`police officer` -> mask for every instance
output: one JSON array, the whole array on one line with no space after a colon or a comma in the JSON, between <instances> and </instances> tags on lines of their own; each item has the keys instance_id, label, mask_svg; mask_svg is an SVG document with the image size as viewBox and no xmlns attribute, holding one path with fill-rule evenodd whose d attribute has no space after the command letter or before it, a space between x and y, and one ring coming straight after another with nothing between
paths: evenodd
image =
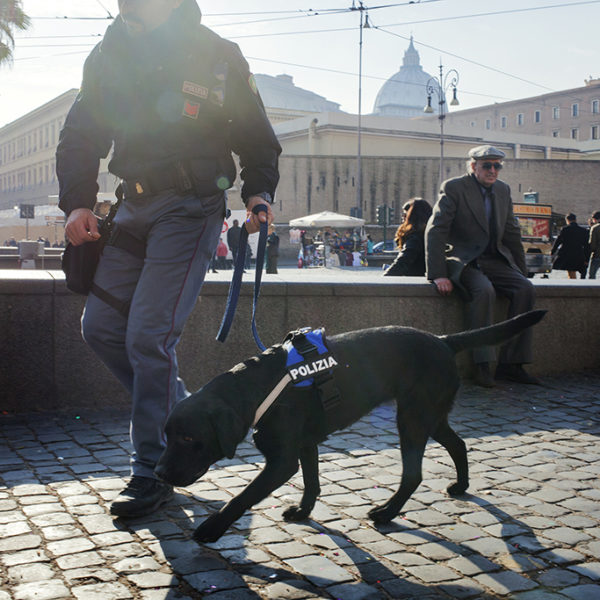
<instances>
[{"instance_id":1,"label":"police officer","mask_svg":"<svg viewBox=\"0 0 600 600\"><path fill-rule=\"evenodd\" d=\"M82 319L82 336L131 394L132 477L125 489L111 505L111 513L125 518L149 514L171 498L173 488L155 478L154 467L165 446L163 426L174 404L189 394L178 374L175 348L186 320L194 306L221 232L225 210L225 190L232 186L236 174L232 153L239 155L243 182L242 196L248 211L246 227L257 232L261 221L272 222L271 202L278 180L277 162L281 149L267 119L251 73L236 45L223 39L200 24L201 14L195 0L119 0L119 15L86 60L81 90L65 121L57 151L57 170L60 186L60 206L67 215L66 232L72 244L92 243L100 237L92 210L96 200L99 163L114 148L108 169L120 179L124 198L114 221L119 235L104 249ZM251 209L262 204L266 210L256 215Z\"/></svg>"}]
</instances>

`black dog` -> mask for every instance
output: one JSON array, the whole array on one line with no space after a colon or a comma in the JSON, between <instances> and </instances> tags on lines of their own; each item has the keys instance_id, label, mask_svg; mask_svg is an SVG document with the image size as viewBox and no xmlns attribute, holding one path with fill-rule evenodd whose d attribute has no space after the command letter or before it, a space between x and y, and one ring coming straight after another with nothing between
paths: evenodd
<instances>
[{"instance_id":1,"label":"black dog","mask_svg":"<svg viewBox=\"0 0 600 600\"><path fill-rule=\"evenodd\" d=\"M466 445L448 424L448 416L460 383L454 356L457 352L478 346L502 343L541 320L546 311L532 311L490 327L444 336L437 336L407 327L391 326L354 331L333 336L328 341L328 346L339 365L333 370L334 380L341 397L341 403L336 411L325 412L318 394L311 388L286 387L255 427L254 442L267 459L264 469L246 488L219 511L208 518L195 530L194 538L199 542L214 542L249 508L262 500L297 472L300 460L305 489L300 504L284 511L285 520L298 521L308 517L320 492L318 470L318 445L330 434L355 422L380 403L395 399L397 404L397 425L400 437L403 468L400 487L385 504L370 510L369 515L375 523L385 523L394 518L422 480L422 460L428 438L432 438L445 447L456 466L457 480L447 488L450 495L464 494L469 482ZM258 407L285 374L286 351L278 345L218 376L174 408L166 424L167 446L155 470L157 476L174 485L185 486L197 480L216 462L225 457L231 458L253 423Z\"/></svg>"}]
</instances>

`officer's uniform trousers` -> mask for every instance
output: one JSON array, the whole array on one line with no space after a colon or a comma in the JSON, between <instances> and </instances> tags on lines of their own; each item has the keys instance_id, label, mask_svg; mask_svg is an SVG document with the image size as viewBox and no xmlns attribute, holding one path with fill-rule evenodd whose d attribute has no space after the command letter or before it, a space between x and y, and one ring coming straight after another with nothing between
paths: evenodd
<instances>
[{"instance_id":1,"label":"officer's uniform trousers","mask_svg":"<svg viewBox=\"0 0 600 600\"><path fill-rule=\"evenodd\" d=\"M503 258L483 255L477 259L480 269L468 264L462 271L461 282L470 293L472 299L465 303L466 323L468 329L475 329L489 325L496 321L494 317L494 307L497 293L509 299L508 319L533 309L535 302L535 290L531 282L520 272L510 266ZM523 364L532 362L532 328L528 328L524 332L501 347L498 362L504 364ZM474 363L493 362L497 359L495 347L485 346L473 349L473 359Z\"/></svg>"},{"instance_id":2,"label":"officer's uniform trousers","mask_svg":"<svg viewBox=\"0 0 600 600\"><path fill-rule=\"evenodd\" d=\"M131 394L132 400L131 424L132 458L132 475L154 477L153 470L166 444L164 433L165 422L174 405L189 394L178 374L178 367L175 349L185 323L196 302L222 229L225 206L225 194L201 198L191 195L179 196L171 189L153 196L123 201L115 218L115 224L146 242L146 259L141 259L118 247L105 246L94 280L97 285L120 300L131 302L128 318L91 293L88 298L82 319L82 332L84 339Z\"/></svg>"}]
</instances>

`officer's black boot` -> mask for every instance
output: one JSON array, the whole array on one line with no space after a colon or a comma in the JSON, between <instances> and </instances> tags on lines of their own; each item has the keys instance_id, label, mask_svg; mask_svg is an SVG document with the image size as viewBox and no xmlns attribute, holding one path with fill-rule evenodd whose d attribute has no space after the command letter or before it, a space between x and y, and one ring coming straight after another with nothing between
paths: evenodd
<instances>
[{"instance_id":1,"label":"officer's black boot","mask_svg":"<svg viewBox=\"0 0 600 600\"><path fill-rule=\"evenodd\" d=\"M173 497L173 486L153 478L149 478L138 476L133 476L126 487L112 503L110 509L111 514L121 517L135 518L147 515L153 512Z\"/></svg>"}]
</instances>

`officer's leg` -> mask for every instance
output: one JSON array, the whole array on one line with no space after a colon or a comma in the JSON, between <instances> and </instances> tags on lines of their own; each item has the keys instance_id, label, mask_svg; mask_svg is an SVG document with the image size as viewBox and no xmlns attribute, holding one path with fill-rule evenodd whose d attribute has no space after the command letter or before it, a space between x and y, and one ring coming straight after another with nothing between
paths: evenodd
<instances>
[{"instance_id":1,"label":"officer's leg","mask_svg":"<svg viewBox=\"0 0 600 600\"><path fill-rule=\"evenodd\" d=\"M131 394L133 387L133 372L125 346L127 317L92 293L88 297L82 318L82 335L86 342ZM118 299L127 303L132 297L143 266L143 260L122 249L111 246L106 246L101 257L94 280L98 286Z\"/></svg>"},{"instance_id":2,"label":"officer's leg","mask_svg":"<svg viewBox=\"0 0 600 600\"><path fill-rule=\"evenodd\" d=\"M175 348L186 320L195 305L222 228L224 205L222 200L215 205L214 199L183 198L180 202L181 206L160 217L150 231L147 239L146 260L132 300L127 330L126 347L133 370L131 434L134 451L132 458L132 474L153 478L153 470L165 446L163 430L166 419L174 404L186 396L188 392L179 376ZM210 214L204 214L203 205L210 207Z\"/></svg>"},{"instance_id":3,"label":"officer's leg","mask_svg":"<svg viewBox=\"0 0 600 600\"><path fill-rule=\"evenodd\" d=\"M494 307L496 296L494 289L489 279L480 270L475 267L469 265L463 269L461 276L461 281L470 294L472 299L465 303L465 307L466 325L467 329L474 329L490 325L493 320ZM496 358L495 348L491 346L482 346L473 350L472 354L474 364L494 362Z\"/></svg>"},{"instance_id":4,"label":"officer's leg","mask_svg":"<svg viewBox=\"0 0 600 600\"><path fill-rule=\"evenodd\" d=\"M518 271L510 267L507 263L500 259L493 259L482 262L482 268L492 282L498 293L509 298L508 319L533 309L535 304L535 289L530 280ZM533 332L532 328L528 328L520 335L514 338L502 347L499 356L499 364L522 364L532 362L532 338Z\"/></svg>"}]
</instances>

